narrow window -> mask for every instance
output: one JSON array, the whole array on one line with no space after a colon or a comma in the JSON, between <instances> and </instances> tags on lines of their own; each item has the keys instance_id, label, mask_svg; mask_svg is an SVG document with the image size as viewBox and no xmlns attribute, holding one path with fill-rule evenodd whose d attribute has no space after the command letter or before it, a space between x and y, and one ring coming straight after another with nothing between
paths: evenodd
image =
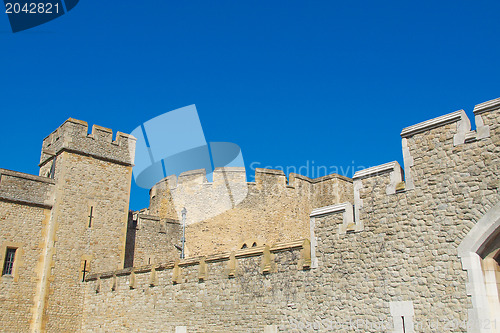
<instances>
[{"instance_id":1,"label":"narrow window","mask_svg":"<svg viewBox=\"0 0 500 333\"><path fill-rule=\"evenodd\" d=\"M257 245L255 241L252 245L252 247L256 247Z\"/></svg>"},{"instance_id":2,"label":"narrow window","mask_svg":"<svg viewBox=\"0 0 500 333\"><path fill-rule=\"evenodd\" d=\"M407 332L405 330L405 325L404 316L401 316L402 320L403 333Z\"/></svg>"},{"instance_id":3,"label":"narrow window","mask_svg":"<svg viewBox=\"0 0 500 333\"><path fill-rule=\"evenodd\" d=\"M50 178L54 179L55 177L55 171L56 157L54 157L51 167L49 174L49 178Z\"/></svg>"},{"instance_id":4,"label":"narrow window","mask_svg":"<svg viewBox=\"0 0 500 333\"><path fill-rule=\"evenodd\" d=\"M86 273L90 272L87 269L87 260L84 260L82 274L82 282L85 282Z\"/></svg>"},{"instance_id":5,"label":"narrow window","mask_svg":"<svg viewBox=\"0 0 500 333\"><path fill-rule=\"evenodd\" d=\"M243 249L247 248L247 244L245 243L244 243L241 248L242 249Z\"/></svg>"},{"instance_id":6,"label":"narrow window","mask_svg":"<svg viewBox=\"0 0 500 333\"><path fill-rule=\"evenodd\" d=\"M4 264L3 271L3 275L12 275L13 271L14 263L15 258L16 250L15 248L7 248Z\"/></svg>"},{"instance_id":7,"label":"narrow window","mask_svg":"<svg viewBox=\"0 0 500 333\"><path fill-rule=\"evenodd\" d=\"M93 211L93 206L91 206L90 209L90 213L88 217L89 217L89 221L88 228L91 228L92 227Z\"/></svg>"}]
</instances>

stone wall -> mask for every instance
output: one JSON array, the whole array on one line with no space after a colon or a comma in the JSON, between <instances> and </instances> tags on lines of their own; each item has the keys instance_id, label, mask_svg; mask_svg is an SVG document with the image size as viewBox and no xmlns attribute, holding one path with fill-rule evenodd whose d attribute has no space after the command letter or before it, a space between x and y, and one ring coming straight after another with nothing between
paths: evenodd
<instances>
[{"instance_id":1,"label":"stone wall","mask_svg":"<svg viewBox=\"0 0 500 333\"><path fill-rule=\"evenodd\" d=\"M42 245L54 198L54 188L55 180L8 170L0 169L0 268L3 274L5 256L8 248L16 248L14 265L11 275L2 275L0 279L0 297L2 305L2 311L0 311L0 319L2 323L2 330L6 332L17 332L29 330L35 303L36 288L40 278L41 270L39 259L42 254Z\"/></svg>"},{"instance_id":2,"label":"stone wall","mask_svg":"<svg viewBox=\"0 0 500 333\"><path fill-rule=\"evenodd\" d=\"M0 200L0 268L3 272L3 265L7 248L16 248L14 269L12 275L1 275L0 280L0 302L1 306L0 317L3 332L29 332L34 306L36 286L39 279L40 268L38 261L42 253L41 243L50 214L50 209Z\"/></svg>"},{"instance_id":3,"label":"stone wall","mask_svg":"<svg viewBox=\"0 0 500 333\"><path fill-rule=\"evenodd\" d=\"M475 109L476 130L470 131L470 121L461 110L405 128L401 133L405 173L396 161L357 172L352 180L335 174L315 180L293 174L287 179L281 171L257 169L255 183L246 183L242 169L217 169L211 184L200 170L165 179L152 189L150 208L129 219L128 205L135 139L121 133L114 142L110 130L95 125L90 135L86 123L70 119L44 140L39 175L54 177L47 178L0 170L0 263L4 260L6 248L18 248L13 275L0 277L1 318L4 331L93 331L106 332L159 331L172 332L186 326L187 332L223 332L382 331L449 332L466 332L475 312L489 309L477 305L472 274L488 274L488 288L492 289L498 269L497 247L500 228L500 99L478 105ZM491 222L487 250L480 252L478 273L471 271L458 249L490 214L499 218ZM180 209L186 208L188 259L171 261L179 255L172 245L180 243ZM494 294L488 294L487 302L498 305ZM124 268L127 255L133 267Z\"/></svg>"},{"instance_id":4,"label":"stone wall","mask_svg":"<svg viewBox=\"0 0 500 333\"><path fill-rule=\"evenodd\" d=\"M13 202L16 203L35 205L48 208L52 207L54 198L53 193L55 183L53 179L12 171L4 169L0 169L0 200Z\"/></svg>"},{"instance_id":5,"label":"stone wall","mask_svg":"<svg viewBox=\"0 0 500 333\"><path fill-rule=\"evenodd\" d=\"M147 267L90 276L86 286L83 331L157 331L174 332L177 326L186 326L188 332L262 332L272 326L283 332L321 331L403 332L403 328L417 332L467 332L468 309L473 306L466 287L470 281L458 255L457 248L476 222L499 202L498 188L500 183L500 104L476 112L477 131L470 131L470 123L463 110L406 128L402 132L406 179L396 161L358 172L354 176L353 198L354 208L350 201L310 210L311 250L311 269L303 269L305 246L267 253L263 250L258 256L221 255L219 260L192 258L177 264L159 265L155 274ZM288 202L280 192L273 191L267 203L270 210L277 211ZM266 214L259 211L262 223L254 234L265 228ZM285 179L270 175L272 179L285 184ZM206 264L206 276L201 282L199 276L204 270ZM275 221L287 220L285 214ZM142 316L129 316L139 312ZM262 267L270 267L266 273Z\"/></svg>"},{"instance_id":6,"label":"stone wall","mask_svg":"<svg viewBox=\"0 0 500 333\"><path fill-rule=\"evenodd\" d=\"M12 276L2 275L0 279L0 301L1 305L0 318L3 332L28 332L32 321L32 313L34 305L36 285L39 278L40 268L38 263L42 250L40 246L42 235L50 215L50 210L36 206L22 205L4 201L0 201L0 259L2 271L7 247L16 248L14 271Z\"/></svg>"},{"instance_id":7,"label":"stone wall","mask_svg":"<svg viewBox=\"0 0 500 333\"><path fill-rule=\"evenodd\" d=\"M181 246L182 228L179 221L166 218L161 219L155 216L139 213L131 213L129 216L127 234L127 242L125 262L125 267L130 267L169 261L180 258L180 252L174 245Z\"/></svg>"},{"instance_id":8,"label":"stone wall","mask_svg":"<svg viewBox=\"0 0 500 333\"><path fill-rule=\"evenodd\" d=\"M171 176L163 180L153 187L150 192L151 197L149 214L163 218L182 220L181 210L186 207L186 252L188 256L195 256L240 249L245 244L249 247L254 244L259 245L290 241L309 236L309 214L314 208L352 200L352 180L344 176L334 175L313 179L291 173L289 181L281 170L257 169L254 183L246 183L245 168L219 168L214 171L214 182L207 182L205 170L196 170L183 173L179 177Z\"/></svg>"},{"instance_id":9,"label":"stone wall","mask_svg":"<svg viewBox=\"0 0 500 333\"><path fill-rule=\"evenodd\" d=\"M152 274L152 266L146 266L89 276L87 287L83 331L119 332L132 331L151 331L174 332L176 326L188 326L188 331L207 332L259 332L263 330L266 322L270 324L276 323L281 308L286 308L295 301L299 303L306 293L306 287L303 280L310 272L303 270L305 259L303 255L304 241L277 244L272 248L261 246L254 248L204 257L186 259L179 262L156 265ZM129 315L140 312L139 317Z\"/></svg>"},{"instance_id":10,"label":"stone wall","mask_svg":"<svg viewBox=\"0 0 500 333\"><path fill-rule=\"evenodd\" d=\"M88 133L88 124L83 121L70 118L43 140L41 156L40 158L41 176L45 176L47 170L42 167L51 161L60 151L72 151L105 160L125 165L133 164L135 153L135 138L128 134L117 132L115 140L113 140L113 133L111 129L106 128L93 124L91 133Z\"/></svg>"}]
</instances>

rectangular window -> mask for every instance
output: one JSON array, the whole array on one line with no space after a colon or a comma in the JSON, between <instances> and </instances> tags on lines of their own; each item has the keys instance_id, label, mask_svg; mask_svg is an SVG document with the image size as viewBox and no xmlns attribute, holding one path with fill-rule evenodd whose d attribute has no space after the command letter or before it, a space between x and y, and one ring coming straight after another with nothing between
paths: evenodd
<instances>
[{"instance_id":1,"label":"rectangular window","mask_svg":"<svg viewBox=\"0 0 500 333\"><path fill-rule=\"evenodd\" d=\"M7 248L6 254L4 262L3 272L2 275L12 275L13 271L14 263L15 258L16 250L15 248Z\"/></svg>"}]
</instances>

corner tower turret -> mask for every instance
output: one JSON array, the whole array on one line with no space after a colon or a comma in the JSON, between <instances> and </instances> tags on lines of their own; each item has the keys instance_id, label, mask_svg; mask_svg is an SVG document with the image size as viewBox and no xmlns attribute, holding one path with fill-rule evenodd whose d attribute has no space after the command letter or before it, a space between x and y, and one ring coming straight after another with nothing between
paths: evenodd
<instances>
[{"instance_id":1,"label":"corner tower turret","mask_svg":"<svg viewBox=\"0 0 500 333\"><path fill-rule=\"evenodd\" d=\"M87 122L69 118L56 130L44 139L40 162L40 175L55 179L54 204L45 239L33 319L34 331L55 331L64 326L69 331L75 331L79 329L83 295L81 285L84 276L92 272L123 268L132 170L135 146L135 137L118 132L114 141L110 129L94 125L89 135Z\"/></svg>"},{"instance_id":2,"label":"corner tower turret","mask_svg":"<svg viewBox=\"0 0 500 333\"><path fill-rule=\"evenodd\" d=\"M51 169L55 170L52 166L55 157L65 151L88 156L126 166L132 166L134 161L136 139L132 136L121 132L117 132L115 141L112 140L113 133L111 129L105 128L97 125L93 125L91 134L88 134L88 124L83 121L70 118L43 140L42 150L40 160L40 176L51 176Z\"/></svg>"}]
</instances>

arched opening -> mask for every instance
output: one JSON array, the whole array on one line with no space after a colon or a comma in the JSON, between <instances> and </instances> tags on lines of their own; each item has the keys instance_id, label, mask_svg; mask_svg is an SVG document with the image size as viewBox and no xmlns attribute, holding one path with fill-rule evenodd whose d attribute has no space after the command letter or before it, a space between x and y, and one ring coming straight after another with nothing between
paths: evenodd
<instances>
[{"instance_id":1,"label":"arched opening","mask_svg":"<svg viewBox=\"0 0 500 333\"><path fill-rule=\"evenodd\" d=\"M254 238L249 238L251 239L246 239L239 243L238 248L239 249L243 249L254 248L260 246L259 244L259 240Z\"/></svg>"},{"instance_id":2,"label":"arched opening","mask_svg":"<svg viewBox=\"0 0 500 333\"><path fill-rule=\"evenodd\" d=\"M490 311L494 316L498 316L500 313L500 248L496 247L494 250L489 253L486 253L486 256L481 261L485 287L487 301L489 306ZM500 237L497 236L494 241L498 242L500 241ZM497 317L493 317L492 320L493 320Z\"/></svg>"},{"instance_id":3,"label":"arched opening","mask_svg":"<svg viewBox=\"0 0 500 333\"><path fill-rule=\"evenodd\" d=\"M467 291L471 298L472 304L472 308L469 312L468 321L469 321L468 332L500 332L500 328L498 326L494 328L492 326L500 312L500 202L493 207L479 220L462 241L458 248L458 254L461 259L463 269L467 271L468 278Z\"/></svg>"}]
</instances>

